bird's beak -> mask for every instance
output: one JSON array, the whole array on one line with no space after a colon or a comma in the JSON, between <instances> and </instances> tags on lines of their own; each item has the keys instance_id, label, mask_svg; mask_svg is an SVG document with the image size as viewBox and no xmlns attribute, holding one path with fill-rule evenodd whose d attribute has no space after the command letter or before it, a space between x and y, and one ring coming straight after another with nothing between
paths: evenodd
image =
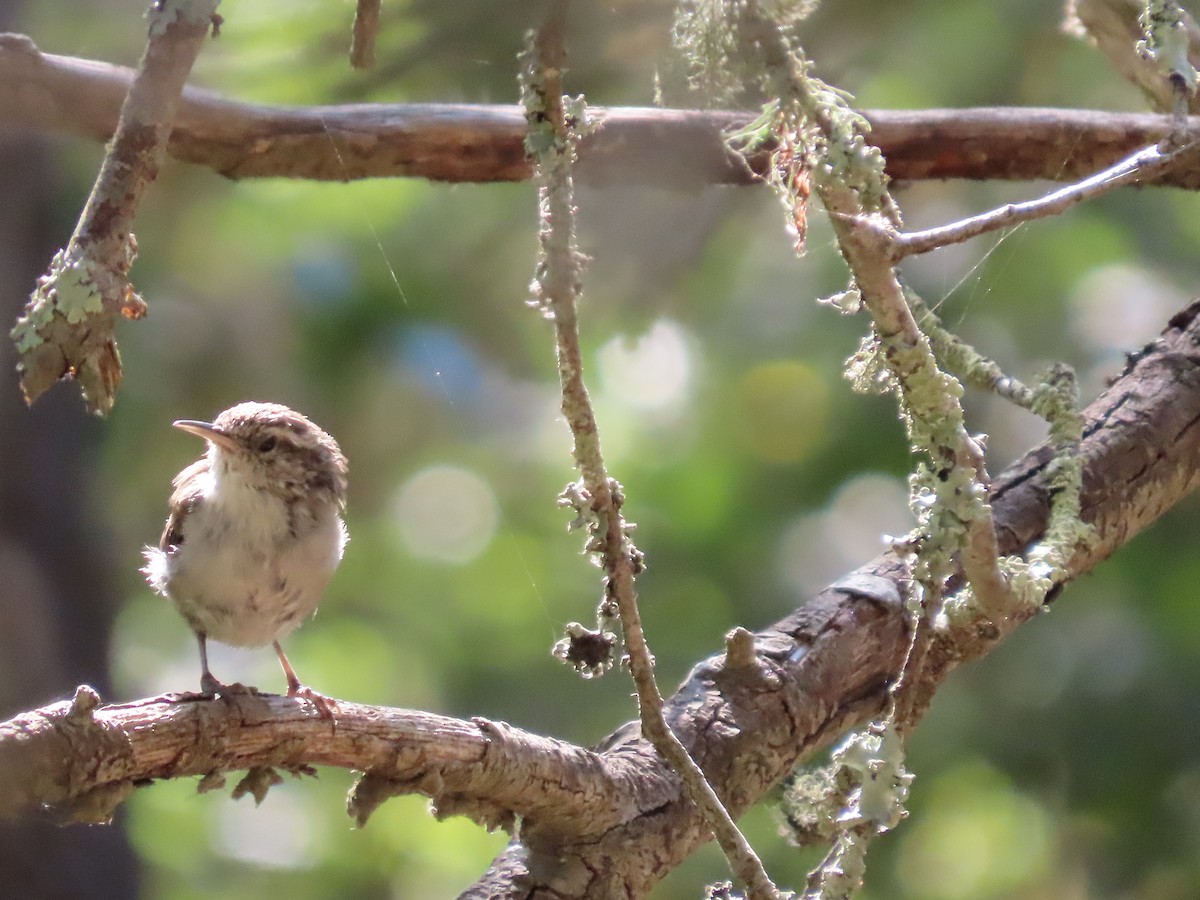
<instances>
[{"instance_id":1,"label":"bird's beak","mask_svg":"<svg viewBox=\"0 0 1200 900\"><path fill-rule=\"evenodd\" d=\"M179 420L172 422L173 426L203 439L229 451L236 451L239 445L232 437L214 427L211 423L194 420Z\"/></svg>"}]
</instances>

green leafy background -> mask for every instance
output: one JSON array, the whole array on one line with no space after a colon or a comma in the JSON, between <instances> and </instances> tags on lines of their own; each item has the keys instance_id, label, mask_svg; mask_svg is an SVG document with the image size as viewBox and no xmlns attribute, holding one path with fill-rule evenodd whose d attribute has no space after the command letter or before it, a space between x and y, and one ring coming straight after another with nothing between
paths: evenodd
<instances>
[{"instance_id":1,"label":"green leafy background","mask_svg":"<svg viewBox=\"0 0 1200 900\"><path fill-rule=\"evenodd\" d=\"M389 179L347 184L225 180L199 168L168 163L139 213L135 282L152 306L148 319L120 330L127 375L88 488L97 536L123 596L108 657L120 699L196 686L195 644L182 621L137 575L140 546L157 540L171 477L201 449L169 421L207 417L243 398L294 404L336 435L352 462L348 552L317 617L286 644L304 680L335 697L496 719L586 745L635 715L626 674L583 682L549 656L564 622L590 619L600 586L554 497L573 475L566 428L557 417L551 328L524 305L535 252L535 197L531 185L447 185ZM853 396L840 373L866 323L813 303L844 286L845 272L817 210L805 259L794 258L777 201L765 190L715 188L693 193L613 187L580 190L581 243L590 257L582 316L584 348L609 466L623 483L649 567L639 586L661 682L670 688L736 624L764 627L905 529L905 449L890 401ZM983 662L954 675L911 744L912 818L873 849L867 898L1193 897L1200 882L1200 657L1196 505L1187 501ZM1190 193L1126 190L1050 220L914 261L905 274L950 324L1025 379L1056 358L1078 366L1088 399L1194 290L1200 216ZM332 770L273 789L260 808L179 780L137 791L124 819L143 864L146 898L442 897L467 887L505 842L462 819L436 823L419 797L390 801L359 831L342 812L349 774ZM267 103L464 101L513 103L521 34L541 17L540 5L386 0L377 69L352 73L345 60L353 4L295 0L226 0L222 36L204 49L193 79L233 97ZM1091 48L1060 33L1057 4L1026 0L1002 4L849 0L823 8L803 28L816 71L872 109L978 105L1049 105L1140 110L1144 104ZM567 89L599 105L649 105L666 50L671 4L614 0L572 9ZM28 4L21 25L44 51L135 64L144 30L141 4L122 0L63 12L63 4ZM920 184L897 191L911 226L935 225L1042 189L1035 185ZM989 432L994 472L1042 437L1038 422L985 397L967 396L972 428ZM50 201L66 238L103 152L98 145L58 138L47 151L69 187ZM744 819L777 882L799 887L814 856L787 848L767 807ZM270 650L213 654L217 676L283 689ZM696 897L703 883L726 877L720 855L706 847L655 891L657 898Z\"/></svg>"}]
</instances>

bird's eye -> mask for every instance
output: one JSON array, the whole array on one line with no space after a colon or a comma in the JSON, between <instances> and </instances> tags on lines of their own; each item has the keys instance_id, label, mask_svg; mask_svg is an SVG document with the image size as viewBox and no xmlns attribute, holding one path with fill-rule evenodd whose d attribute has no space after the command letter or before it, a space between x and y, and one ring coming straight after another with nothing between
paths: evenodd
<instances>
[{"instance_id":1,"label":"bird's eye","mask_svg":"<svg viewBox=\"0 0 1200 900\"><path fill-rule=\"evenodd\" d=\"M264 453L269 452L276 447L277 440L275 436L267 436L259 441L257 445L257 451Z\"/></svg>"}]
</instances>

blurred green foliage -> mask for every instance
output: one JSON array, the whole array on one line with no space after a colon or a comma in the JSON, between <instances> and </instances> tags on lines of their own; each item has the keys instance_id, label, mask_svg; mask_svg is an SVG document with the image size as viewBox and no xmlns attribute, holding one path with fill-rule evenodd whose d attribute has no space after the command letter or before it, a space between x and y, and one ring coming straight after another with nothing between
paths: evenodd
<instances>
[{"instance_id":1,"label":"blurred green foliage","mask_svg":"<svg viewBox=\"0 0 1200 900\"><path fill-rule=\"evenodd\" d=\"M530 185L452 186L396 181L322 185L226 181L207 171L168 164L139 217L135 282L152 306L148 319L121 331L127 372L90 497L127 598L111 652L122 697L195 687L199 667L187 628L138 578L139 547L158 538L171 477L199 448L167 426L174 417L204 418L241 399L275 399L301 408L337 436L352 462L348 554L316 618L289 641L289 654L305 680L333 696L499 719L583 744L597 740L635 713L624 673L583 683L548 654L564 621L589 619L600 587L554 499L572 475L567 431L557 419L551 329L523 306L535 251L535 199ZM735 624L762 627L880 548L883 532L902 530L906 452L889 401L853 396L839 373L864 326L812 302L843 287L845 274L817 212L805 260L794 259L776 201L767 191L715 189L689 194L615 188L579 192L583 249L590 255L581 325L610 470L623 482L649 568L640 584L646 622L664 687L677 682ZM1194 692L1200 673L1198 510L1189 502L1063 597L986 661L954 676L912 742L912 820L874 848L868 898L1191 897L1200 881L1200 724ZM1196 284L1197 200L1192 194L1125 191L1048 221L912 262L906 276L953 327L1026 379L1052 358L1076 364L1093 395L1127 350L1149 339ZM391 801L359 832L342 812L347 773L330 770L272 791L261 809L177 781L137 792L127 822L145 863L147 898L440 897L467 886L504 842L462 820L435 823L417 797ZM196 80L237 98L278 103L516 100L514 56L540 5L385 1L377 70L352 73L345 62L352 3L226 0L222 35L201 54ZM809 54L826 80L854 92L863 107L1027 104L1140 109L1140 100L1089 47L1060 34L1057 4L1024 0L1004 4L850 0L828 4L804 25ZM647 104L667 43L671 3L615 0L573 7L567 89L599 104ZM45 51L133 63L141 51L141 3L123 0L61 14L57 4L29 4L25 28ZM1036 185L923 184L897 192L912 225L933 224L1037 191ZM968 396L971 427L991 433L994 472L1041 437L1038 423L983 397ZM783 846L770 811L754 809L745 824L778 882L798 886L814 857ZM73 190L53 201L66 238L102 150L61 139L52 153ZM270 652L214 653L216 674L280 690L283 681ZM717 853L707 847L661 885L655 897L696 897L702 883L726 877ZM434 467L451 467L452 479L419 479Z\"/></svg>"}]
</instances>

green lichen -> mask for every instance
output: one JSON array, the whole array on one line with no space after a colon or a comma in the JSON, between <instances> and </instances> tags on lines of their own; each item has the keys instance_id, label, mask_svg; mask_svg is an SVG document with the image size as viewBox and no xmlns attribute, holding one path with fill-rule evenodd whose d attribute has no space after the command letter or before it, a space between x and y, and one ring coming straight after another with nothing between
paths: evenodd
<instances>
[{"instance_id":1,"label":"green lichen","mask_svg":"<svg viewBox=\"0 0 1200 900\"><path fill-rule=\"evenodd\" d=\"M1008 557L998 562L1013 594L1014 610L1040 606L1053 586L1065 579L1072 554L1095 539L1094 529L1079 519L1083 466L1079 451L1084 421L1079 405L1077 380L1073 369L1061 363L1050 367L1032 388L1004 373L1000 366L947 329L914 293L907 292L908 300L940 363L963 377L967 383L995 393L1047 420L1051 442L1057 455L1046 468L1052 497L1051 512L1045 538L1028 552L1026 558ZM961 625L982 614L974 594L968 587L947 604L947 622Z\"/></svg>"},{"instance_id":2,"label":"green lichen","mask_svg":"<svg viewBox=\"0 0 1200 900\"><path fill-rule=\"evenodd\" d=\"M1051 590L1069 576L1069 565L1075 553L1092 545L1098 539L1095 528L1080 518L1083 477L1083 460L1079 452L1084 420L1078 405L1078 386L1074 371L1062 363L1050 367L1034 388L1028 390L1029 408L1049 423L1050 441L1057 454L1046 466L1045 473L1052 499L1046 532L1041 540L1030 548L1024 557L1011 556L1000 559L1000 568L1008 583L1014 600L1013 611L1041 608ZM966 588L946 603L944 623L964 626L981 615L975 595Z\"/></svg>"},{"instance_id":3,"label":"green lichen","mask_svg":"<svg viewBox=\"0 0 1200 900\"><path fill-rule=\"evenodd\" d=\"M846 360L844 374L855 392L870 395L883 395L898 391L898 383L882 352L882 346L873 329L871 333L861 339L858 349Z\"/></svg>"},{"instance_id":4,"label":"green lichen","mask_svg":"<svg viewBox=\"0 0 1200 900\"><path fill-rule=\"evenodd\" d=\"M906 291L906 298L921 330L925 333L939 363L958 376L968 385L998 394L1026 409L1032 409L1034 399L1032 390L1005 373L995 361L981 354L971 345L945 327L941 321L913 291Z\"/></svg>"},{"instance_id":5,"label":"green lichen","mask_svg":"<svg viewBox=\"0 0 1200 900\"><path fill-rule=\"evenodd\" d=\"M82 261L72 261L63 268L55 282L52 295L55 307L70 323L75 324L83 321L89 317L103 312L104 307L102 298L95 286L95 280Z\"/></svg>"},{"instance_id":6,"label":"green lichen","mask_svg":"<svg viewBox=\"0 0 1200 900\"><path fill-rule=\"evenodd\" d=\"M1057 446L1076 444L1081 440L1084 420L1079 404L1077 377L1073 369L1065 364L1055 364L1047 369L1032 392L1030 410L1047 421L1050 428L1050 440Z\"/></svg>"},{"instance_id":7,"label":"green lichen","mask_svg":"<svg viewBox=\"0 0 1200 900\"><path fill-rule=\"evenodd\" d=\"M812 10L816 4L763 0L701 0L681 4L673 30L673 43L688 65L690 85L711 101L729 106L766 101L761 116L727 138L736 152L750 152L770 143L777 145L768 179L787 203L795 200L794 166L801 168L821 184L835 184L855 191L866 211L892 211L881 153L865 140L871 125L853 106L853 96L817 78L799 43L796 27Z\"/></svg>"},{"instance_id":8,"label":"green lichen","mask_svg":"<svg viewBox=\"0 0 1200 900\"><path fill-rule=\"evenodd\" d=\"M44 340L39 331L39 319L41 318L42 308L31 307L27 313L19 318L10 332L10 336L13 340L19 354L23 356L42 344Z\"/></svg>"},{"instance_id":9,"label":"green lichen","mask_svg":"<svg viewBox=\"0 0 1200 900\"><path fill-rule=\"evenodd\" d=\"M961 383L951 375L938 368L930 346L923 337L915 344L898 335L881 339L882 352L899 385L902 400L901 413L912 449L934 458L943 455L944 450L957 446L964 437L962 411L959 402L964 392Z\"/></svg>"}]
</instances>

